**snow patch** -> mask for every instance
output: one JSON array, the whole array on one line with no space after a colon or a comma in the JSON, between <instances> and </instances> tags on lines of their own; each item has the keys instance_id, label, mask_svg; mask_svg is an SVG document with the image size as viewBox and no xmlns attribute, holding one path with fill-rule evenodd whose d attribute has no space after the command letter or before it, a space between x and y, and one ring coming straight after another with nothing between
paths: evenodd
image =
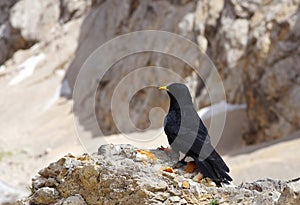
<instances>
[{"instance_id":1,"label":"snow patch","mask_svg":"<svg viewBox=\"0 0 300 205\"><path fill-rule=\"evenodd\" d=\"M14 85L18 84L24 80L32 75L38 63L42 61L46 57L44 53L40 53L39 55L33 56L29 58L24 62L17 67L17 70L20 70L19 74L15 77L9 82L9 85Z\"/></svg>"},{"instance_id":2,"label":"snow patch","mask_svg":"<svg viewBox=\"0 0 300 205\"><path fill-rule=\"evenodd\" d=\"M246 109L246 104L229 104L225 101L222 101L220 102L207 107L205 107L201 109L197 112L200 117L204 120L212 117L212 115L217 115L221 113L233 111L242 109Z\"/></svg>"},{"instance_id":3,"label":"snow patch","mask_svg":"<svg viewBox=\"0 0 300 205\"><path fill-rule=\"evenodd\" d=\"M63 86L63 84L59 86L55 91L55 93L49 100L46 104L44 108L44 111L48 110L48 109L54 105L56 101L60 98L61 90ZM65 70L61 69L59 69L55 71L55 74L60 77L63 77L65 74Z\"/></svg>"},{"instance_id":4,"label":"snow patch","mask_svg":"<svg viewBox=\"0 0 300 205\"><path fill-rule=\"evenodd\" d=\"M49 108L53 106L58 99L59 99L60 95L61 86L60 86L56 89L55 93L49 100L46 104L43 110L44 111L48 110Z\"/></svg>"},{"instance_id":5,"label":"snow patch","mask_svg":"<svg viewBox=\"0 0 300 205\"><path fill-rule=\"evenodd\" d=\"M5 65L1 65L0 68L0 73L5 71L6 70L6 66Z\"/></svg>"},{"instance_id":6,"label":"snow patch","mask_svg":"<svg viewBox=\"0 0 300 205\"><path fill-rule=\"evenodd\" d=\"M66 74L65 70L61 69L59 69L55 71L55 74L60 77L61 77L65 76L65 72Z\"/></svg>"}]
</instances>

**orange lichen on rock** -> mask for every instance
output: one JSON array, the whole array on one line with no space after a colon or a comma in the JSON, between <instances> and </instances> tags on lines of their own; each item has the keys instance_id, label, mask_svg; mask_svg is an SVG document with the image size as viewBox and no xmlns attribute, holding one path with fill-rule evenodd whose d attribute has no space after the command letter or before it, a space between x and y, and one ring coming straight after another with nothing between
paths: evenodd
<instances>
[{"instance_id":1,"label":"orange lichen on rock","mask_svg":"<svg viewBox=\"0 0 300 205\"><path fill-rule=\"evenodd\" d=\"M182 187L188 189L190 188L190 185L188 181L183 181L182 183Z\"/></svg>"},{"instance_id":2,"label":"orange lichen on rock","mask_svg":"<svg viewBox=\"0 0 300 205\"><path fill-rule=\"evenodd\" d=\"M149 161L153 161L157 160L157 157L151 152L144 150L135 150L140 154L146 156L146 157Z\"/></svg>"},{"instance_id":3,"label":"orange lichen on rock","mask_svg":"<svg viewBox=\"0 0 300 205\"><path fill-rule=\"evenodd\" d=\"M163 166L162 171L171 173L175 173L174 172L173 168L169 167L164 167Z\"/></svg>"},{"instance_id":4,"label":"orange lichen on rock","mask_svg":"<svg viewBox=\"0 0 300 205\"><path fill-rule=\"evenodd\" d=\"M196 169L197 167L195 163L196 162L188 162L185 168L185 172L189 173L193 173Z\"/></svg>"},{"instance_id":5,"label":"orange lichen on rock","mask_svg":"<svg viewBox=\"0 0 300 205\"><path fill-rule=\"evenodd\" d=\"M203 175L200 173L198 173L193 179L194 181L199 182L203 179Z\"/></svg>"},{"instance_id":6,"label":"orange lichen on rock","mask_svg":"<svg viewBox=\"0 0 300 205\"><path fill-rule=\"evenodd\" d=\"M77 160L84 161L88 161L92 158L87 154L84 154L82 155L78 157L77 156Z\"/></svg>"}]
</instances>

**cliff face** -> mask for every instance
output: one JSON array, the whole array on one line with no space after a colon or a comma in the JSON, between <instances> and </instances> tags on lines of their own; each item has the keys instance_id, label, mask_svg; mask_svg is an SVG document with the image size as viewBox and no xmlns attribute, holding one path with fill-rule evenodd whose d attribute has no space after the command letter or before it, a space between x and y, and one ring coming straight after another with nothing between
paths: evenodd
<instances>
[{"instance_id":1,"label":"cliff face","mask_svg":"<svg viewBox=\"0 0 300 205\"><path fill-rule=\"evenodd\" d=\"M0 2L0 64L2 64L3 63L13 55L13 53L19 49L26 49L33 45L34 42L24 38L21 34L19 29L15 27L12 25L10 12L12 8L17 1L17 0L4 0Z\"/></svg>"},{"instance_id":2,"label":"cliff face","mask_svg":"<svg viewBox=\"0 0 300 205\"><path fill-rule=\"evenodd\" d=\"M232 90L228 92L229 100L233 102L239 102L244 98L248 106L249 129L245 134L245 140L249 143L254 143L283 137L299 128L299 121L294 119L299 119L299 112L293 112L293 110L299 111L300 107L296 103L299 99L299 79L300 68L299 65L299 59L300 17L299 2L279 1L282 3L272 2L268 4L256 5L249 3L242 6L239 4L231 4L227 5L228 11L236 18L228 17L222 17L220 35L217 34L216 42L220 42L226 38L219 36L228 36L237 25L241 25L240 32L245 31L242 36L238 36L240 40L245 39L244 43L220 43L215 47L226 56L216 56L217 67L221 68L227 89L237 86L238 89ZM239 54L237 60L229 60L232 53L237 50ZM228 28L228 20L234 28ZM240 83L233 79L238 79L242 82Z\"/></svg>"},{"instance_id":3,"label":"cliff face","mask_svg":"<svg viewBox=\"0 0 300 205\"><path fill-rule=\"evenodd\" d=\"M248 129L244 134L244 139L250 144L274 139L286 136L299 128L299 105L296 103L299 99L299 75L300 71L299 62L300 14L299 5L299 1L249 1L245 2L241 1L215 1L199 3L195 15L195 26L201 28L199 38L207 44L207 52L211 57L222 76L226 91L228 101L234 103L240 103L245 102L248 106L247 111L249 122ZM206 103L207 95L200 95L200 103ZM215 5L222 5L220 9Z\"/></svg>"},{"instance_id":4,"label":"cliff face","mask_svg":"<svg viewBox=\"0 0 300 205\"><path fill-rule=\"evenodd\" d=\"M244 139L249 144L265 141L290 135L300 127L299 87L299 31L299 0L261 1L216 0L210 1L175 1L171 0L151 1L128 0L120 2L116 1L54 1L32 2L27 0L3 1L0 5L1 12L0 21L1 26L0 53L0 61L5 66L0 69L8 68L1 75L9 74L13 68L29 56L45 53L47 57L44 68L51 72L59 68L68 69L61 93L70 97L79 70L86 59L95 49L109 40L120 35L135 31L149 29L157 29L177 33L196 43L211 58L222 78L225 88L227 101L231 103L246 103L249 123L245 125ZM206 87L214 88L216 84L215 76L211 73L205 73L202 80L195 75L191 66L179 59L159 53L151 52L145 52L128 56L114 64L105 74L104 78L98 83L99 78L92 73L86 77L81 99L94 99L94 91L90 88L93 83L100 84L96 93L96 100L95 109L100 127L104 134L118 133L111 111L108 107L116 87L123 78L135 68L140 68L146 66L156 66L167 67L189 82L198 107L205 106L219 101L210 102L209 94L218 96L220 90L213 90L208 93ZM149 88L135 93L129 104L130 110L129 116L136 127L142 129L160 127L162 122L162 114L152 113L149 120L149 111L154 107L160 107L166 109L168 103L166 98ZM137 85L141 82L147 81L152 84L164 81L168 82L169 75L153 70L150 76L157 76L149 78L149 74L137 74L132 77L132 82ZM91 119L89 112L81 122L87 130L93 132L92 128L87 126ZM124 123L124 131L131 132L137 130ZM121 112L124 105L114 107L115 112ZM84 103L80 108L84 110L88 109ZM130 91L126 91L123 96L130 95ZM115 55L108 52L107 57ZM140 47L133 42L133 47ZM152 43L146 39L144 43Z\"/></svg>"},{"instance_id":5,"label":"cliff face","mask_svg":"<svg viewBox=\"0 0 300 205\"><path fill-rule=\"evenodd\" d=\"M249 122L246 126L244 137L245 141L250 144L287 136L300 128L299 119L299 71L299 1L246 1L233 1L215 0L213 1L157 1L153 2L139 1L123 1L122 5L107 1L96 4L86 18L82 25L78 48L75 55L76 56L68 70L67 77L72 87L75 81L75 76L83 62L92 51L108 40L121 34L146 29L158 29L177 33L182 35L198 44L202 50L207 52L221 75L225 88L227 101L231 103L246 103ZM209 93L203 86L203 81L193 75L191 67L169 56L155 53L141 53L127 57L114 65L106 73L104 78L100 80L92 74L86 78L101 81L96 95L97 101L95 108L101 130L106 134L118 132L110 110L106 106L111 104L113 93L120 80L135 68L147 66L160 66L170 68L191 83L193 92L198 106L203 106L212 103L208 95L218 95L219 90L214 90ZM149 110L155 106L165 108L168 103L165 98L150 89L146 89L136 94L131 103L130 115L136 127L143 129L149 127ZM216 83L213 74L207 73L204 77L205 86L214 87ZM154 72L153 76L160 76L149 81L154 84L163 79L168 79L169 76ZM139 75L131 79L137 84L150 78L147 74ZM123 107L120 102L120 106L112 107L119 114ZM152 122L162 122L159 114ZM105 17L111 14L115 17L109 20ZM153 123L152 127L158 127L161 123ZM129 132L134 130L128 126L125 130ZM88 84L84 90L89 90ZM92 90L89 96L93 96ZM146 38L145 44L149 43Z\"/></svg>"},{"instance_id":6,"label":"cliff face","mask_svg":"<svg viewBox=\"0 0 300 205\"><path fill-rule=\"evenodd\" d=\"M260 180L255 182L242 184L238 186L215 187L214 183L207 179L201 179L201 176L189 168L172 169L171 167L177 160L178 156L164 151L156 150L142 150L129 145L111 145L102 145L97 152L91 156L86 154L75 157L70 154L51 164L47 167L39 171L39 174L32 180L31 195L27 199L21 200L17 204L119 204L226 204L298 204L300 201L299 192L300 183L299 179L286 182L278 180Z\"/></svg>"}]
</instances>

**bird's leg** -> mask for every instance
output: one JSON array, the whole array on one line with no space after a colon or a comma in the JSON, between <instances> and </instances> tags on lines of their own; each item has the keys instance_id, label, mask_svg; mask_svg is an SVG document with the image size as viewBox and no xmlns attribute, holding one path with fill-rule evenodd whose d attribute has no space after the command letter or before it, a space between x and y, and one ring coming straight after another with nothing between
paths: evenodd
<instances>
[{"instance_id":1,"label":"bird's leg","mask_svg":"<svg viewBox=\"0 0 300 205\"><path fill-rule=\"evenodd\" d=\"M162 147L158 147L157 149L163 151L167 151L165 152L171 153L172 151L173 150L168 147L166 147L160 146Z\"/></svg>"},{"instance_id":2,"label":"bird's leg","mask_svg":"<svg viewBox=\"0 0 300 205\"><path fill-rule=\"evenodd\" d=\"M187 156L186 154L180 161L182 163L184 163Z\"/></svg>"},{"instance_id":3,"label":"bird's leg","mask_svg":"<svg viewBox=\"0 0 300 205\"><path fill-rule=\"evenodd\" d=\"M173 165L174 168L180 168L186 165L187 165L187 161L186 163L185 160L187 156L186 154L183 158Z\"/></svg>"}]
</instances>

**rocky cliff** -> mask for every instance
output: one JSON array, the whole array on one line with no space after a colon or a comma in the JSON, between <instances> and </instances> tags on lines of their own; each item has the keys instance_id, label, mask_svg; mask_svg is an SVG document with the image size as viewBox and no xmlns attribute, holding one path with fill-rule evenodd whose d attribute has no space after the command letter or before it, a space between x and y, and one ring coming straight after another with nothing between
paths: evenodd
<instances>
[{"instance_id":1,"label":"rocky cliff","mask_svg":"<svg viewBox=\"0 0 300 205\"><path fill-rule=\"evenodd\" d=\"M225 88L227 100L231 103L246 103L249 124L245 125L244 138L246 142L250 144L274 139L290 135L300 127L299 120L299 111L299 69L299 13L299 1L235 1L216 0L210 1L122 1L122 6L112 1L102 1L94 6L85 18L80 31L79 45L74 58L67 72L67 79L73 87L77 73L87 56L99 46L109 40L119 35L139 30L150 29L156 29L178 33L198 44L203 51L207 53L217 68L222 77ZM98 79L92 72L88 78L100 81L96 96L97 100L95 107L100 128L106 134L118 132L111 110L106 108L110 103L118 82L134 69L146 66L155 66L168 67L190 82L198 107L217 102L211 102L209 96L218 95L219 90L206 91L205 87L215 87L215 76L211 73L206 73L203 80L194 76L191 67L180 61L169 56L155 53L140 53L121 60L105 73L104 79ZM149 127L149 110L154 107L160 107L165 108L168 103L165 98L150 89L144 89L134 95L131 104L130 116L137 128L143 129ZM168 75L154 70L151 74L135 76L132 80L135 84L146 81L153 84L158 84L161 79L168 79ZM89 95L85 94L82 98L93 97L93 90L90 83L84 89ZM152 122L161 122L161 116L157 115ZM119 114L124 106L112 108ZM134 130L128 126L125 130L129 132ZM111 15L115 17L109 20L105 18ZM158 127L161 123L156 123L153 127ZM130 90L126 91L130 96Z\"/></svg>"},{"instance_id":2,"label":"rocky cliff","mask_svg":"<svg viewBox=\"0 0 300 205\"><path fill-rule=\"evenodd\" d=\"M244 183L238 186L230 185L218 187L208 179L202 179L200 175L195 172L192 163L183 168L173 169L172 166L177 160L178 156L173 153L159 150L147 150L139 149L130 145L114 145L110 144L101 146L98 151L91 156L87 154L76 156L69 154L39 171L39 174L32 180L31 194L28 198L19 201L18 204L83 204L192 204L300 204L300 179L288 181L273 180L269 179L256 181L251 183Z\"/></svg>"},{"instance_id":3,"label":"rocky cliff","mask_svg":"<svg viewBox=\"0 0 300 205\"><path fill-rule=\"evenodd\" d=\"M255 143L285 136L290 133L299 128L298 114L292 111L300 108L296 103L299 99L299 76L300 71L299 62L300 17L299 5L299 1L212 1L216 4L223 5L218 14L213 3L201 4L200 10L194 14L201 16L199 23L203 29L202 34L208 41L208 46L207 50L222 75L226 90L227 100L235 103L246 102L248 107L247 111L249 119L249 130L245 132L244 139L249 143ZM216 21L212 21L210 16L216 16ZM214 15L209 14L214 12ZM207 12L202 13L203 10Z\"/></svg>"},{"instance_id":4,"label":"rocky cliff","mask_svg":"<svg viewBox=\"0 0 300 205\"><path fill-rule=\"evenodd\" d=\"M216 66L224 84L227 101L231 103L246 103L249 122L245 125L244 138L246 142L250 144L287 136L300 128L299 103L299 45L300 39L299 0L264 1L260 0L252 1L227 0L199 1L176 1L172 0L150 1L129 0L123 1L68 1L54 1L32 2L28 0L2 1L0 7L1 11L0 26L0 47L1 76L13 73L17 65L30 57L44 52L47 57L41 68L46 69L46 78L59 69L67 69L67 74L63 83L62 94L70 96L79 70L86 59L95 49L109 40L120 35L139 30L152 29L162 30L177 33L196 43L210 58ZM113 93L120 80L135 68L150 66L167 67L189 82L198 108L215 102L210 101L209 95L218 95L220 90L213 90L208 93L206 88L210 87L214 88L216 83L213 73L205 73L202 80L195 75L191 66L174 57L152 52L145 52L128 56L112 66L101 81L92 73L86 77L83 99L95 98L90 82L97 82L99 86L97 91L95 108L99 125L105 135L118 132L111 110L106 107L110 104ZM130 118L137 128L144 129L149 127L153 128L161 126L162 114L153 114L149 120L149 111L154 107L167 108L167 99L150 88L141 90L133 95L130 105ZM151 72L151 78L147 75L135 75L132 80L136 84L145 81L154 84L159 83L158 79L167 81L169 75L156 71ZM90 122L89 112L81 122L87 130L93 132L86 122ZM130 132L135 130L125 124L125 131ZM123 110L123 105L113 109L117 112ZM81 110L87 109L83 103ZM128 91L124 95L132 94ZM145 40L145 44L150 43Z\"/></svg>"}]
</instances>

